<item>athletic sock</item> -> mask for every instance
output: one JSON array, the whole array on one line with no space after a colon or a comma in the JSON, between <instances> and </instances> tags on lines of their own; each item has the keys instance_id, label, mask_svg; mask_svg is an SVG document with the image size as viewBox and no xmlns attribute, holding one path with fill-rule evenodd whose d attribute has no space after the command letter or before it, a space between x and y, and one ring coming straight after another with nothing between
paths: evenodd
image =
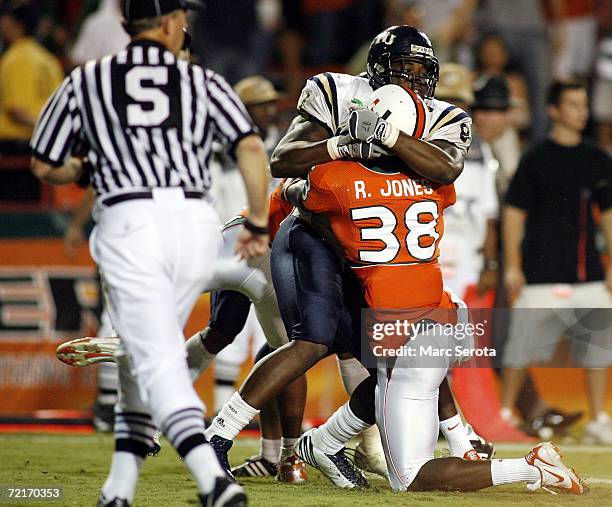
<instances>
[{"instance_id":1,"label":"athletic sock","mask_svg":"<svg viewBox=\"0 0 612 507\"><path fill-rule=\"evenodd\" d=\"M440 428L450 447L451 453L453 456L463 458L466 452L473 451L473 447L470 441L465 427L460 415L456 414L455 416L440 422Z\"/></svg>"},{"instance_id":2,"label":"athletic sock","mask_svg":"<svg viewBox=\"0 0 612 507\"><path fill-rule=\"evenodd\" d=\"M278 464L280 460L281 443L281 439L270 439L260 438L260 454L263 458L272 463Z\"/></svg>"},{"instance_id":3,"label":"athletic sock","mask_svg":"<svg viewBox=\"0 0 612 507\"><path fill-rule=\"evenodd\" d=\"M350 396L356 387L369 376L369 372L356 358L342 359L338 358L338 365L343 384L347 392Z\"/></svg>"},{"instance_id":4,"label":"athletic sock","mask_svg":"<svg viewBox=\"0 0 612 507\"><path fill-rule=\"evenodd\" d=\"M103 495L108 499L118 498L125 499L132 505L140 469L144 460L143 458L130 452L115 451L112 457L111 467L109 475L102 488Z\"/></svg>"},{"instance_id":5,"label":"athletic sock","mask_svg":"<svg viewBox=\"0 0 612 507\"><path fill-rule=\"evenodd\" d=\"M295 452L294 448L299 438L290 438L282 437L282 441L280 453L281 459L287 457L291 455Z\"/></svg>"},{"instance_id":6,"label":"athletic sock","mask_svg":"<svg viewBox=\"0 0 612 507\"><path fill-rule=\"evenodd\" d=\"M313 431L311 435L313 445L322 451L327 454L335 454L342 449L347 442L362 431L372 426L357 417L351 410L348 401L331 415L328 421L318 428Z\"/></svg>"},{"instance_id":7,"label":"athletic sock","mask_svg":"<svg viewBox=\"0 0 612 507\"><path fill-rule=\"evenodd\" d=\"M215 405L215 410L217 413L221 411L223 407L231 398L235 390L234 382L216 378L215 381L214 395Z\"/></svg>"},{"instance_id":8,"label":"athletic sock","mask_svg":"<svg viewBox=\"0 0 612 507\"><path fill-rule=\"evenodd\" d=\"M215 434L226 439L233 440L238 434L260 411L252 407L241 398L240 394L237 391L228 402L224 406L217 416L213 420L210 426L206 430L205 435L209 441Z\"/></svg>"},{"instance_id":9,"label":"athletic sock","mask_svg":"<svg viewBox=\"0 0 612 507\"><path fill-rule=\"evenodd\" d=\"M187 362L190 376L192 381L194 381L205 371L216 356L216 354L212 354L207 350L202 341L203 333L200 331L195 334L186 341L185 345L187 356Z\"/></svg>"},{"instance_id":10,"label":"athletic sock","mask_svg":"<svg viewBox=\"0 0 612 507\"><path fill-rule=\"evenodd\" d=\"M99 387L98 390L96 401L99 405L113 405L117 402L118 394L117 390L104 389Z\"/></svg>"},{"instance_id":11,"label":"athletic sock","mask_svg":"<svg viewBox=\"0 0 612 507\"><path fill-rule=\"evenodd\" d=\"M217 358L214 368L215 372L215 412L219 412L225 404L228 402L235 391L235 385L240 373L241 364L226 361L221 358Z\"/></svg>"},{"instance_id":12,"label":"athletic sock","mask_svg":"<svg viewBox=\"0 0 612 507\"><path fill-rule=\"evenodd\" d=\"M540 471L536 467L529 464L524 458L504 459L495 459L491 460L491 473L493 485L497 485L521 482L534 482L540 479Z\"/></svg>"},{"instance_id":13,"label":"athletic sock","mask_svg":"<svg viewBox=\"0 0 612 507\"><path fill-rule=\"evenodd\" d=\"M103 404L115 404L117 397L119 378L118 368L116 363L106 362L98 364L98 403Z\"/></svg>"},{"instance_id":14,"label":"athletic sock","mask_svg":"<svg viewBox=\"0 0 612 507\"><path fill-rule=\"evenodd\" d=\"M196 480L198 491L205 494L210 493L214 487L216 477L223 477L225 474L219 463L214 451L210 444L206 443L197 446L190 450L184 457L184 462Z\"/></svg>"}]
</instances>

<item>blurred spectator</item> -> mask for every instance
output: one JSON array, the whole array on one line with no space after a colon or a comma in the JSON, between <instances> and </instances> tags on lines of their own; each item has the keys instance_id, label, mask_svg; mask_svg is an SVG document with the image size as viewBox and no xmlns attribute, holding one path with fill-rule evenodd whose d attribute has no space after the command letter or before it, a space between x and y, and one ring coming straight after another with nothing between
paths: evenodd
<instances>
[{"instance_id":1,"label":"blurred spectator","mask_svg":"<svg viewBox=\"0 0 612 507\"><path fill-rule=\"evenodd\" d=\"M29 141L37 116L48 98L63 80L63 72L58 60L37 42L33 36L37 28L38 18L34 5L22 4L4 12L0 20L0 31L8 48L0 58L0 141L10 140Z\"/></svg>"},{"instance_id":2,"label":"blurred spectator","mask_svg":"<svg viewBox=\"0 0 612 507\"><path fill-rule=\"evenodd\" d=\"M102 0L98 9L85 19L70 53L70 58L74 64L79 65L93 59L99 59L104 56L118 52L128 44L130 39L122 26L122 17L120 7L120 0Z\"/></svg>"},{"instance_id":3,"label":"blurred spectator","mask_svg":"<svg viewBox=\"0 0 612 507\"><path fill-rule=\"evenodd\" d=\"M50 95L62 82L63 72L59 61L33 38L39 20L34 4L25 3L14 7L9 6L2 13L0 20L0 31L7 48L0 58L0 153L4 156L29 156L28 142L32 133L37 116ZM24 171L1 171L0 176L0 199L23 200L36 200L39 196L39 184L26 167Z\"/></svg>"},{"instance_id":4,"label":"blurred spectator","mask_svg":"<svg viewBox=\"0 0 612 507\"><path fill-rule=\"evenodd\" d=\"M595 9L594 0L558 0L557 11L551 28L555 36L554 41L557 45L553 46L552 77L556 79L581 78L589 77L592 70L593 58L595 53L597 34L597 25L595 17Z\"/></svg>"},{"instance_id":5,"label":"blurred spectator","mask_svg":"<svg viewBox=\"0 0 612 507\"><path fill-rule=\"evenodd\" d=\"M424 11L419 1L415 0L386 0L384 3L385 8L384 13L384 26L406 25L413 26L422 31ZM347 72L353 76L366 71L367 63L367 58L371 42L371 40L367 40L357 51L351 58L347 64Z\"/></svg>"},{"instance_id":6,"label":"blurred spectator","mask_svg":"<svg viewBox=\"0 0 612 507\"><path fill-rule=\"evenodd\" d=\"M467 68L458 64L449 63L441 65L439 82L436 89L436 98L450 102L468 112L471 104L473 117L472 141L461 176L454 182L458 202L445 212L445 233L440 250L440 260L445 282L459 297L464 297L470 286L476 286L480 296L496 286L498 269L497 250L497 230L496 226L499 207L495 182L498 163L494 157L489 143L502 133L508 122L509 95L507 86L502 77L491 77L478 88L475 103L472 88L472 76Z\"/></svg>"},{"instance_id":7,"label":"blurred spectator","mask_svg":"<svg viewBox=\"0 0 612 507\"><path fill-rule=\"evenodd\" d=\"M267 151L271 153L280 139L281 133L274 123L278 109L278 101L281 97L270 81L261 76L251 76L240 81L234 86L234 90L245 105L250 115L264 140ZM222 222L224 222L244 209L247 203L246 192L235 161L215 144L213 152L213 161L211 168L213 187L211 192L216 210ZM273 178L270 183L272 190L276 185Z\"/></svg>"},{"instance_id":8,"label":"blurred spectator","mask_svg":"<svg viewBox=\"0 0 612 507\"><path fill-rule=\"evenodd\" d=\"M541 0L485 0L481 3L477 16L479 29L481 33L494 30L501 36L508 46L512 61L516 63L520 71L525 77L530 100L530 107L532 114L532 120L529 131L530 140L539 140L545 136L547 127L547 119L546 110L544 106L546 89L550 79L550 43L548 35L548 27L542 2Z\"/></svg>"},{"instance_id":9,"label":"blurred spectator","mask_svg":"<svg viewBox=\"0 0 612 507\"><path fill-rule=\"evenodd\" d=\"M506 197L507 206L504 215L505 282L510 293L516 297L514 309L534 308L531 312L514 310L503 359L504 371L503 381L502 416L509 420L525 375L525 369L534 363L550 362L562 334L571 337L571 346L576 361L587 370L587 379L590 419L584 436L594 442L612 444L612 423L604 410L607 384L607 367L612 366L612 339L609 310L612 306L612 265L605 273L595 243L595 232L592 205L597 204L601 212L601 223L610 254L612 247L612 160L601 150L583 140L582 133L588 121L588 97L584 86L576 83L556 82L550 88L547 102L552 124L550 138L536 145L524 155Z\"/></svg>"},{"instance_id":10,"label":"blurred spectator","mask_svg":"<svg viewBox=\"0 0 612 507\"><path fill-rule=\"evenodd\" d=\"M509 53L506 43L500 35L494 32L488 32L477 42L475 49L475 60L477 73L489 76L503 76L508 85L510 93L509 121L504 131L490 144L499 162L499 169L497 175L497 182L500 195L504 194L513 175L517 168L521 152L521 145L519 131L527 126L530 118L530 114L527 87L523 76L510 66Z\"/></svg>"},{"instance_id":11,"label":"blurred spectator","mask_svg":"<svg viewBox=\"0 0 612 507\"><path fill-rule=\"evenodd\" d=\"M283 67L287 76L287 90L289 95L298 96L304 84L305 76L304 65L312 67L325 67L326 71L333 67L345 63L365 41L369 41L381 28L379 24L382 18L379 1L357 0L283 0L283 10L284 28L281 35L279 48L281 52Z\"/></svg>"},{"instance_id":12,"label":"blurred spectator","mask_svg":"<svg viewBox=\"0 0 612 507\"><path fill-rule=\"evenodd\" d=\"M505 77L510 91L510 112L512 125L519 130L525 128L529 122L530 116L527 87L524 76L510 65L510 55L507 45L501 36L494 32L488 32L482 36L475 46L475 66L478 74L497 75Z\"/></svg>"},{"instance_id":13,"label":"blurred spectator","mask_svg":"<svg viewBox=\"0 0 612 507\"><path fill-rule=\"evenodd\" d=\"M436 56L442 62L461 59L462 50L468 46L473 29L473 16L478 4L477 0L423 0L418 2L422 11L422 30L428 34L433 44Z\"/></svg>"},{"instance_id":14,"label":"blurred spectator","mask_svg":"<svg viewBox=\"0 0 612 507\"><path fill-rule=\"evenodd\" d=\"M600 146L612 156L612 28L602 39L599 46L596 67L596 74L594 83L593 100L592 104L593 116L597 123L597 139Z\"/></svg>"},{"instance_id":15,"label":"blurred spectator","mask_svg":"<svg viewBox=\"0 0 612 507\"><path fill-rule=\"evenodd\" d=\"M247 76L262 73L269 62L260 55L262 36L262 31L275 30L274 13L277 7L267 2L262 7L262 1L244 0L205 0L206 10L195 17L191 31L193 35L193 52L203 65L221 74L232 84Z\"/></svg>"}]
</instances>

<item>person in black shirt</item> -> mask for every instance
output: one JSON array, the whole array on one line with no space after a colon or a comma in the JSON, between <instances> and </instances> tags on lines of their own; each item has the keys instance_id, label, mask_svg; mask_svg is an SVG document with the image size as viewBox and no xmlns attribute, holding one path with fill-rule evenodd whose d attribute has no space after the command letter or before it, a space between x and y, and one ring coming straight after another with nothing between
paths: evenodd
<instances>
[{"instance_id":1,"label":"person in black shirt","mask_svg":"<svg viewBox=\"0 0 612 507\"><path fill-rule=\"evenodd\" d=\"M548 94L548 110L553 125L548 139L534 146L524 155L506 196L505 222L503 234L506 264L505 283L514 301L514 308L541 308L529 313L515 312L504 353L503 412L510 414L525 376L525 368L533 363L551 361L561 335L572 337L571 345L576 361L587 369L587 380L591 419L586 428L586 437L593 442L612 444L612 423L604 410L607 368L612 364L612 334L606 324L612 310L585 311L578 308L612 309L612 268L604 269L596 244L596 228L592 209L595 204L601 213L601 228L607 241L608 251L612 253L612 160L601 150L583 139L582 133L588 120L588 98L586 90L581 84L570 82L554 82Z\"/></svg>"}]
</instances>

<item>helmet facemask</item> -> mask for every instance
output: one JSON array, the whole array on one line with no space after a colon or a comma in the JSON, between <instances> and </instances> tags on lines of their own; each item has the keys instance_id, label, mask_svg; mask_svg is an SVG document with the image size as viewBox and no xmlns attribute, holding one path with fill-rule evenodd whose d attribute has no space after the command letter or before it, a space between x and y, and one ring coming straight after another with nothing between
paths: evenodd
<instances>
[{"instance_id":1,"label":"helmet facemask","mask_svg":"<svg viewBox=\"0 0 612 507\"><path fill-rule=\"evenodd\" d=\"M439 65L435 57L416 55L383 53L372 67L370 71L373 82L379 87L388 84L397 84L401 86L409 86L413 91L417 92L425 99L433 99L435 89L439 74ZM415 73L412 69L416 63L425 68L425 72Z\"/></svg>"}]
</instances>

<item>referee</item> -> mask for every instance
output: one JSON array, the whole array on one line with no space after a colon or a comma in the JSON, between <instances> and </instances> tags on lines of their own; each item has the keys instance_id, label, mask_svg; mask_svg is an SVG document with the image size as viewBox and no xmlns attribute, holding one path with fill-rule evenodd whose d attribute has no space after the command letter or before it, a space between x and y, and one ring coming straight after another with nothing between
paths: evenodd
<instances>
[{"instance_id":1,"label":"referee","mask_svg":"<svg viewBox=\"0 0 612 507\"><path fill-rule=\"evenodd\" d=\"M91 180L96 194L96 227L90 239L90 250L103 275L108 290L110 315L125 349L118 359L121 392L115 411L115 446L110 473L103 487L98 506L131 505L140 467L152 442L155 427L160 427L194 475L201 501L206 505L223 506L246 505L246 498L240 486L228 481L204 435L203 405L192 386L186 365L182 330L200 292L211 283L222 240L219 219L206 198L211 183L208 165L213 141L220 141L236 159L247 189L249 220L237 243L237 253L246 258L264 253L268 247L267 224L267 160L263 144L246 110L224 79L215 73L176 58L185 41L186 9L196 6L183 0L125 0L123 7L124 25L132 40L125 50L75 69L52 96L40 116L31 143L33 153L32 170L43 182L61 185L81 178L85 164L73 155L85 145L92 168Z\"/></svg>"}]
</instances>

